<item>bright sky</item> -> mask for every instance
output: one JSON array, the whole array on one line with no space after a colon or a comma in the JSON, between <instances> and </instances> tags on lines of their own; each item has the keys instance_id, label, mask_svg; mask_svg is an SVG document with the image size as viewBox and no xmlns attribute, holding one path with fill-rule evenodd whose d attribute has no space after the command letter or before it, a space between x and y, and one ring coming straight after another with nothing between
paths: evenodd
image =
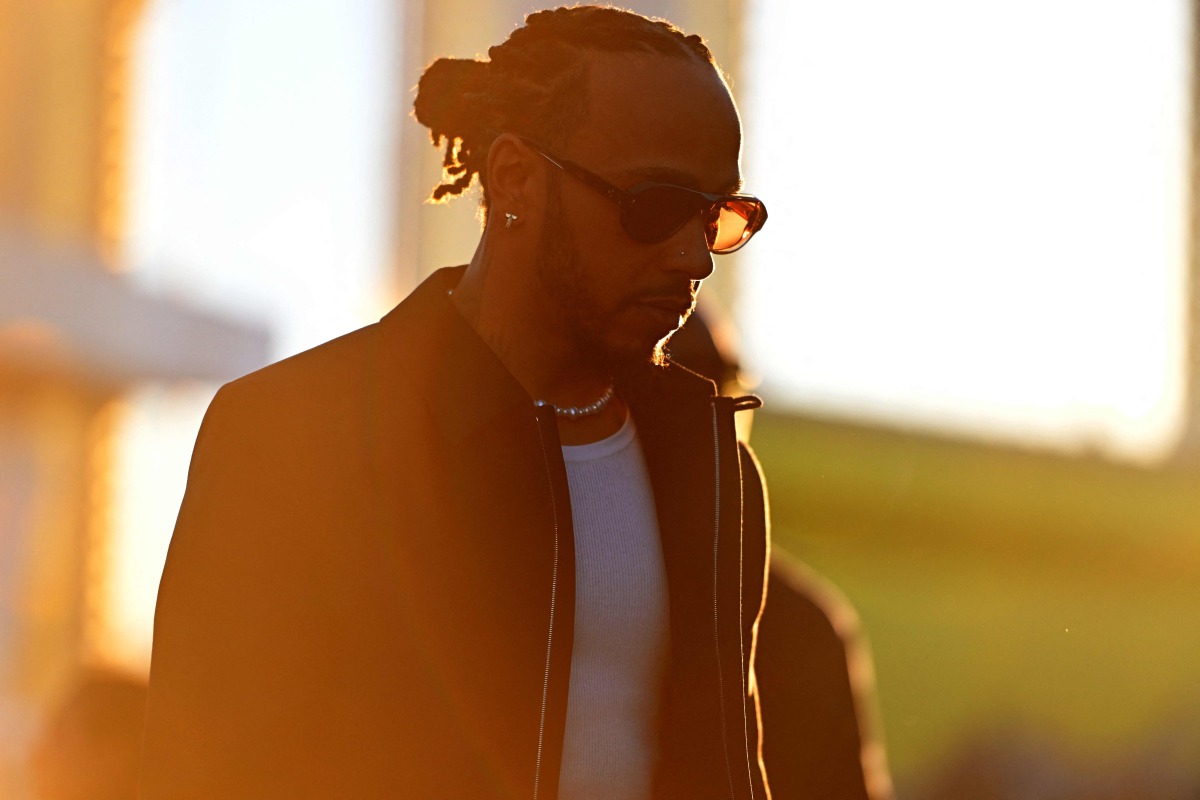
<instances>
[{"instance_id":1,"label":"bright sky","mask_svg":"<svg viewBox=\"0 0 1200 800\"><path fill-rule=\"evenodd\" d=\"M276 352L281 358L362 325L390 257L393 127L399 95L394 84L399 71L399 24L394 0L301 0L292 3L255 0L156 0L148 4L139 50L131 167L131 215L129 251L137 276L147 283L265 323L276 336Z\"/></svg>"},{"instance_id":2,"label":"bright sky","mask_svg":"<svg viewBox=\"0 0 1200 800\"><path fill-rule=\"evenodd\" d=\"M1093 447L1127 459L1152 458L1169 445L1181 421L1188 95L1187 4L1184 0L1013 0L1003 3L965 3L958 0L851 0L756 0L747 52L758 54L740 85L748 88L747 184L767 201L772 220L747 251L740 314L748 362L762 376L768 401L813 411L1070 448Z\"/></svg>"}]
</instances>

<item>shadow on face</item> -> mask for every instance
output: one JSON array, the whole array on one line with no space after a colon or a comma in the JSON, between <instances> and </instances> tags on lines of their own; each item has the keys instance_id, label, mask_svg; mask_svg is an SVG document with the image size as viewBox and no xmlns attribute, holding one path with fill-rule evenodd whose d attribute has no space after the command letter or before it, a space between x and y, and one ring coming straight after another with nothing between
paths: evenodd
<instances>
[{"instance_id":1,"label":"shadow on face","mask_svg":"<svg viewBox=\"0 0 1200 800\"><path fill-rule=\"evenodd\" d=\"M635 242L623 229L618 204L572 176L549 171L548 211L537 254L539 277L551 295L567 329L586 359L621 363L642 362L661 356L661 342L683 323L701 281L713 272L713 264L700 215L662 242ZM591 54L586 84L587 111L580 126L564 141L563 155L623 190L651 180L711 192L732 192L740 188L740 121L729 90L713 66L691 58L653 54L598 52Z\"/></svg>"}]
</instances>

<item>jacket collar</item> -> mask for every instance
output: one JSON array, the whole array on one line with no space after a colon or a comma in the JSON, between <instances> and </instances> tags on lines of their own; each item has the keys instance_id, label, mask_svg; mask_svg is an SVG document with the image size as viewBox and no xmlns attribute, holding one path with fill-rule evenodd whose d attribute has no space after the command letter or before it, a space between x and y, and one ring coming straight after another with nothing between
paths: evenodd
<instances>
[{"instance_id":1,"label":"jacket collar","mask_svg":"<svg viewBox=\"0 0 1200 800\"><path fill-rule=\"evenodd\" d=\"M529 417L533 404L532 398L452 304L448 293L459 283L466 266L439 269L422 282L407 298L381 320L391 357L401 360L413 381L411 389L422 396L440 435L451 445L469 441L484 427L506 423L519 413ZM413 347L411 342L425 341L431 346Z\"/></svg>"},{"instance_id":2,"label":"jacket collar","mask_svg":"<svg viewBox=\"0 0 1200 800\"><path fill-rule=\"evenodd\" d=\"M504 423L517 414L530 415L534 400L452 304L449 294L465 274L466 266L442 268L432 274L382 320L394 357L403 360L417 379L414 388L425 400L444 439L452 443L469 440L480 427ZM707 415L710 399L715 393L714 383L671 362L664 367L647 365L624 377L617 390L632 409L639 430L674 429L681 420L680 408L702 408ZM426 341L436 346L415 348L403 344L414 341Z\"/></svg>"}]
</instances>

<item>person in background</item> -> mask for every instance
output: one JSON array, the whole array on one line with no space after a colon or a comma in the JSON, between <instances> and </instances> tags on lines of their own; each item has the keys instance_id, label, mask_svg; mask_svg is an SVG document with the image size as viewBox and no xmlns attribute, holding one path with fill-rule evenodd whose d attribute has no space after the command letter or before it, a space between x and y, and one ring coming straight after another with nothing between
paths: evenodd
<instances>
[{"instance_id":1,"label":"person in background","mask_svg":"<svg viewBox=\"0 0 1200 800\"><path fill-rule=\"evenodd\" d=\"M145 681L117 672L92 669L82 674L50 717L32 752L30 767L35 800L133 800L136 796L139 757L147 690Z\"/></svg>"},{"instance_id":2,"label":"person in background","mask_svg":"<svg viewBox=\"0 0 1200 800\"><path fill-rule=\"evenodd\" d=\"M769 591L758 632L754 669L761 696L764 762L771 765L771 790L776 799L888 800L894 796L874 693L874 665L855 610L834 585L803 563L775 547L770 554ZM753 388L739 364L734 327L716 303L700 301L696 311L670 340L670 358L712 380L724 394L740 395ZM749 439L751 411L738 417L740 435Z\"/></svg>"}]
</instances>

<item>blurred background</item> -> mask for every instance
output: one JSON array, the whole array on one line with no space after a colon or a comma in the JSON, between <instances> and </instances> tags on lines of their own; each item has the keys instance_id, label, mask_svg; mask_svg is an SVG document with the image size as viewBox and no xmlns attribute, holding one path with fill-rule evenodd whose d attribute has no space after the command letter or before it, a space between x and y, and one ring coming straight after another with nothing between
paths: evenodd
<instances>
[{"instance_id":1,"label":"blurred background","mask_svg":"<svg viewBox=\"0 0 1200 800\"><path fill-rule=\"evenodd\" d=\"M908 0L663 0L629 4L705 35L726 70L744 114L747 187L768 202L772 220L750 248L722 260L706 288L707 313L739 332L744 379L767 401L752 438L767 471L777 544L835 580L858 610L875 654L878 696L892 771L900 798L1200 798L1200 292L1197 288L1197 0ZM479 233L474 203L425 204L440 171L438 152L408 113L419 72L437 55L475 56L503 38L535 4L499 0L0 0L0 797L52 796L38 771L75 744L107 736L90 723L64 723L61 709L133 702L148 668L155 593L200 417L219 383L377 319L436 267L468 261Z\"/></svg>"}]
</instances>

